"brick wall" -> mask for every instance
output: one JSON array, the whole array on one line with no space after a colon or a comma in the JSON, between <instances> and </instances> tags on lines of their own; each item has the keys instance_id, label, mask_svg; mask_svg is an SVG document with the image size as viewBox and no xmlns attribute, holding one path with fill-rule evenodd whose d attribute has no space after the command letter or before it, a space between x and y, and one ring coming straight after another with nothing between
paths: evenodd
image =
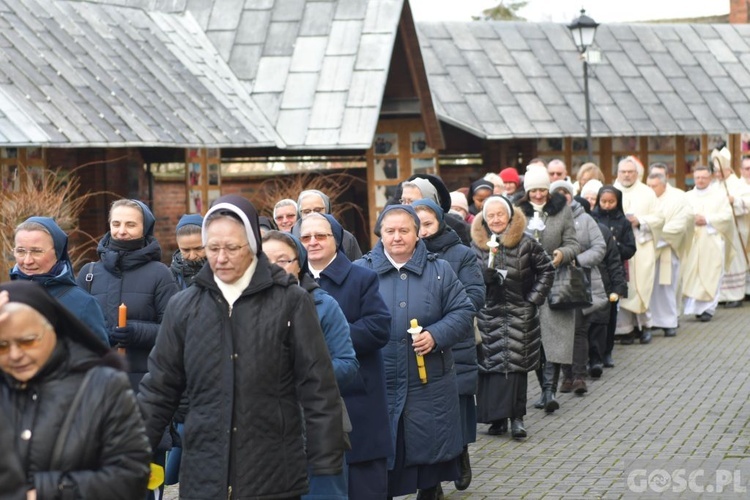
<instances>
[{"instance_id":1,"label":"brick wall","mask_svg":"<svg viewBox=\"0 0 750 500\"><path fill-rule=\"evenodd\" d=\"M730 0L730 7L729 22L733 24L744 24L750 22L750 9L748 0Z\"/></svg>"}]
</instances>

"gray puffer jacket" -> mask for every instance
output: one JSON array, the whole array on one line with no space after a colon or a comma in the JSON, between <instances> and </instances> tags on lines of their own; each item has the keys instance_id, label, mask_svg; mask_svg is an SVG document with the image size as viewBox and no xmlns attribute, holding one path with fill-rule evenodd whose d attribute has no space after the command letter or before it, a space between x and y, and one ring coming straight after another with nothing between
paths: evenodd
<instances>
[{"instance_id":1,"label":"gray puffer jacket","mask_svg":"<svg viewBox=\"0 0 750 500\"><path fill-rule=\"evenodd\" d=\"M608 305L608 300L601 274L598 266L602 263L606 254L606 243L596 221L591 217L577 201L573 201L571 205L576 231L576 236L582 251L575 258L576 263L587 271L590 279L592 296L592 306L582 309L583 315L588 315Z\"/></svg>"}]
</instances>

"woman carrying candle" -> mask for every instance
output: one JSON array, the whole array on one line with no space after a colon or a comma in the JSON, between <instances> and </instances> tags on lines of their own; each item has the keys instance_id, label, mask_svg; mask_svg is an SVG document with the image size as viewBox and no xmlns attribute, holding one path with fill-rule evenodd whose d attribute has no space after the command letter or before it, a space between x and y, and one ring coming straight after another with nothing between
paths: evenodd
<instances>
[{"instance_id":1,"label":"woman carrying candle","mask_svg":"<svg viewBox=\"0 0 750 500\"><path fill-rule=\"evenodd\" d=\"M486 292L486 299L477 316L477 324L482 337L479 360L478 421L491 424L488 433L496 436L507 431L507 418L512 420L511 434L515 439L527 436L522 420L526 412L527 374L538 367L540 359L541 337L538 307L544 303L554 278L554 269L548 256L540 244L525 233L526 219L523 213L515 210L504 196L491 196L485 200L482 211L477 215L472 225L472 246L483 269ZM497 242L496 249L491 247L492 240Z\"/></svg>"},{"instance_id":2,"label":"woman carrying candle","mask_svg":"<svg viewBox=\"0 0 750 500\"><path fill-rule=\"evenodd\" d=\"M420 490L419 499L436 499L441 497L440 481L454 481L459 478L459 458L463 447L453 346L471 334L474 310L461 284L449 264L428 251L424 242L419 239L420 219L412 206L392 205L385 208L378 219L375 232L381 237L373 250L354 263L374 270L378 275L380 292L391 313L390 339L383 352L392 441L396 452L389 462L388 481L388 496L400 496ZM416 354L424 357L427 384L420 380ZM413 318L423 329L412 338L409 332Z\"/></svg>"}]
</instances>

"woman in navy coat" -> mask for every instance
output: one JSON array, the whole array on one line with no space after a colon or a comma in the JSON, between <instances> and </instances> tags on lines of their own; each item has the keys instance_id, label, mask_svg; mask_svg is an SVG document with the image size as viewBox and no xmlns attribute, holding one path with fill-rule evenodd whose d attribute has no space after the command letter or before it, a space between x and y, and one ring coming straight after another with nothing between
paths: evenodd
<instances>
[{"instance_id":1,"label":"woman in navy coat","mask_svg":"<svg viewBox=\"0 0 750 500\"><path fill-rule=\"evenodd\" d=\"M376 222L376 232L381 238L372 251L354 263L378 272L381 293L391 312L390 340L384 351L388 397L388 406L392 437L396 455L389 463L388 496L400 496L420 490L420 499L436 499L441 497L440 481L453 481L459 478L458 458L463 449L455 365L451 348L471 332L474 309L458 279L448 263L431 254L418 236L420 221L412 206L393 205L385 208ZM412 336L408 331L414 318L423 329ZM423 357L426 379L419 373L416 354Z\"/></svg>"},{"instance_id":2,"label":"woman in navy coat","mask_svg":"<svg viewBox=\"0 0 750 500\"><path fill-rule=\"evenodd\" d=\"M307 269L317 281L319 285L337 301L349 323L351 338L359 365L359 372L353 383L341 390L352 425L351 439L351 449L346 455L348 470L348 487L350 500L382 500L387 494L387 460L393 455L387 409L384 366L381 350L389 340L390 314L379 292L377 275L372 271L353 265L342 250L344 230L331 214L310 213L300 224L300 238L308 253Z\"/></svg>"},{"instance_id":3,"label":"woman in navy coat","mask_svg":"<svg viewBox=\"0 0 750 500\"><path fill-rule=\"evenodd\" d=\"M485 286L481 269L474 253L469 247L463 245L459 236L445 221L442 208L430 199L420 199L411 204L420 218L420 237L430 251L449 263L464 287L466 293L477 312L484 306L485 296ZM459 399L459 405L464 446L460 461L461 477L455 482L456 490L466 490L470 484L472 477L468 445L476 441L476 414L475 395L477 391L478 375L477 354L473 329L467 333L467 337L452 348L456 365Z\"/></svg>"}]
</instances>

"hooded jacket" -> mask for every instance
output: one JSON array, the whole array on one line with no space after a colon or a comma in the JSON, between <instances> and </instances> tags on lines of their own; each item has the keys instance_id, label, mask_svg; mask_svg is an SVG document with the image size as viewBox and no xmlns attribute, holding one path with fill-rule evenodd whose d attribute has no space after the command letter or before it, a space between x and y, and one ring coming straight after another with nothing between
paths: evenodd
<instances>
[{"instance_id":1,"label":"hooded jacket","mask_svg":"<svg viewBox=\"0 0 750 500\"><path fill-rule=\"evenodd\" d=\"M221 293L210 267L206 266L198 273L194 285L176 295L169 303L155 347L149 358L149 371L143 380L139 397L150 441L156 444L179 402L182 392L186 390L191 408L186 418L180 481L180 499L260 499L293 497L307 492L308 463L313 474L338 474L341 470L345 443L342 408L332 366L311 296L296 284L296 279L277 266L270 265L265 255L259 254L257 267L249 283L231 309Z\"/></svg>"},{"instance_id":2,"label":"hooded jacket","mask_svg":"<svg viewBox=\"0 0 750 500\"><path fill-rule=\"evenodd\" d=\"M73 267L68 252L68 237L51 217L31 217L25 222L35 222L45 227L50 234L52 238L57 261L49 273L34 275L27 275L21 271L17 263L10 272L10 280L29 280L38 283L47 289L50 294L58 300L86 325L108 346L109 338L102 311L97 301L77 285L73 271Z\"/></svg>"},{"instance_id":3,"label":"hooded jacket","mask_svg":"<svg viewBox=\"0 0 750 500\"><path fill-rule=\"evenodd\" d=\"M124 303L127 308L127 326L133 328L131 339L126 351L131 382L136 390L141 379L147 370L147 358L154 344L169 299L178 291L178 287L168 267L161 263L161 249L153 234L154 219L151 211L141 202L144 215L144 247L134 250L124 251L111 248L112 237L109 231L100 241L97 250L101 261L84 266L77 279L78 285L89 292L98 302L103 312L108 333L118 326L119 306Z\"/></svg>"},{"instance_id":4,"label":"hooded jacket","mask_svg":"<svg viewBox=\"0 0 750 500\"><path fill-rule=\"evenodd\" d=\"M5 373L0 376L0 413L7 415L15 437L13 447L25 470L28 486L36 489L38 499L56 498L73 499L107 498L128 500L145 497L151 454L144 427L127 376L120 370L122 363L118 355L103 345L87 327L36 284L23 280L0 285L0 290L8 290L11 302L25 303L44 316L53 326L57 340L51 356L31 380L23 384ZM54 452L63 423L72 410L72 421L59 455ZM90 379L77 407L71 410L71 405L86 375ZM32 439L23 439L23 431L31 431ZM3 447L2 455L10 454L11 449Z\"/></svg>"},{"instance_id":5,"label":"hooded jacket","mask_svg":"<svg viewBox=\"0 0 750 500\"><path fill-rule=\"evenodd\" d=\"M545 301L554 280L554 269L549 257L540 244L524 232L526 227L526 218L522 212L516 210L506 229L499 239L500 246L493 260L493 268L507 272L502 282L495 280L487 285L485 304L477 316L477 324L483 340L479 347L481 353L479 364L480 373L527 372L538 368L541 345L541 329L538 309ZM490 232L480 211L472 224L472 248L481 267L486 269L489 259L489 248Z\"/></svg>"},{"instance_id":6,"label":"hooded jacket","mask_svg":"<svg viewBox=\"0 0 750 500\"><path fill-rule=\"evenodd\" d=\"M481 271L474 253L471 249L462 244L456 232L446 225L442 216L443 210L430 200L419 200L411 205L415 207L422 205L428 206L437 217L440 224L438 231L432 235L422 239L426 246L428 251L449 263L462 285L475 310L478 311L483 307L485 298L485 286ZM472 395L476 393L477 381L477 359L473 328L466 333L466 337L454 345L453 352L456 368L459 395Z\"/></svg>"},{"instance_id":7,"label":"hooded jacket","mask_svg":"<svg viewBox=\"0 0 750 500\"><path fill-rule=\"evenodd\" d=\"M622 262L629 260L636 253L636 247L635 236L631 224L627 219L623 210L623 205L622 192L618 189L611 185L605 185L598 191L596 203L591 211L591 215L596 221L605 225L608 227L615 239ZM601 195L606 192L614 193L617 199L617 207L611 210L605 210L601 208L600 202Z\"/></svg>"}]
</instances>

